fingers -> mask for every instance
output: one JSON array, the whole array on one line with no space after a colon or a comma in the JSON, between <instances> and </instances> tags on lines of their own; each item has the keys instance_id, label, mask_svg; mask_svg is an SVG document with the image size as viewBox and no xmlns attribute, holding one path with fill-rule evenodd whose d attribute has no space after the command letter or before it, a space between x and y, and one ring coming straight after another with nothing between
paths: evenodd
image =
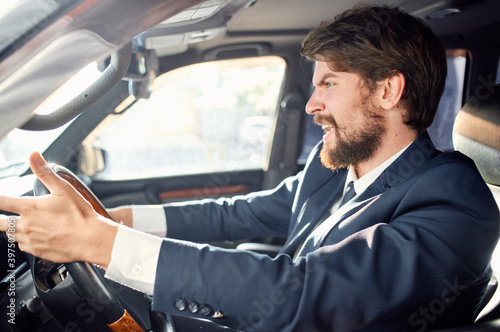
<instances>
[{"instance_id":1,"label":"fingers","mask_svg":"<svg viewBox=\"0 0 500 332\"><path fill-rule=\"evenodd\" d=\"M42 155L38 152L33 152L30 156L29 160L30 162L30 166L33 172L37 177L47 188L51 194L58 196L65 196L70 198L73 200L80 201L83 197L75 189L71 184L62 178L57 175L49 164L45 160Z\"/></svg>"},{"instance_id":2,"label":"fingers","mask_svg":"<svg viewBox=\"0 0 500 332\"><path fill-rule=\"evenodd\" d=\"M28 210L31 206L31 204L30 199L26 198L15 197L5 196L0 196L0 210L12 212L18 214L22 213L20 212L28 208Z\"/></svg>"},{"instance_id":3,"label":"fingers","mask_svg":"<svg viewBox=\"0 0 500 332\"><path fill-rule=\"evenodd\" d=\"M52 169L38 152L33 152L30 156L29 160L32 171L49 190L52 193L56 193L61 196L65 193L71 192L73 188L65 181L56 175ZM25 197L18 197L0 196L0 210L8 211L13 213L20 214L33 208L35 203L32 199Z\"/></svg>"},{"instance_id":4,"label":"fingers","mask_svg":"<svg viewBox=\"0 0 500 332\"><path fill-rule=\"evenodd\" d=\"M1 231L12 234L15 233L16 226L16 222L18 218L18 216L14 216L0 215L0 231Z\"/></svg>"},{"instance_id":5,"label":"fingers","mask_svg":"<svg viewBox=\"0 0 500 332\"><path fill-rule=\"evenodd\" d=\"M13 243L17 241L20 249L22 245L20 237L17 231L17 222L20 218L18 216L10 215L9 216L5 215L0 215L0 231L3 231L7 237L8 245L9 248L13 248Z\"/></svg>"},{"instance_id":6,"label":"fingers","mask_svg":"<svg viewBox=\"0 0 500 332\"><path fill-rule=\"evenodd\" d=\"M60 186L65 186L66 182L56 175L56 174L53 170L47 163L43 157L39 152L34 152L30 154L29 160L31 169L36 176L47 188L52 194L58 192L66 190Z\"/></svg>"}]
</instances>

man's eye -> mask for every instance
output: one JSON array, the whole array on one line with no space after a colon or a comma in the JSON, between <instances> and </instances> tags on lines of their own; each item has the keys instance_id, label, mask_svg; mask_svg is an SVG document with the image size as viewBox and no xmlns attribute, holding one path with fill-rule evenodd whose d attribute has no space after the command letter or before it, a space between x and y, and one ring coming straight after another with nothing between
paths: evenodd
<instances>
[{"instance_id":1,"label":"man's eye","mask_svg":"<svg viewBox=\"0 0 500 332\"><path fill-rule=\"evenodd\" d=\"M335 84L332 82L327 82L325 83L327 87L331 87Z\"/></svg>"}]
</instances>

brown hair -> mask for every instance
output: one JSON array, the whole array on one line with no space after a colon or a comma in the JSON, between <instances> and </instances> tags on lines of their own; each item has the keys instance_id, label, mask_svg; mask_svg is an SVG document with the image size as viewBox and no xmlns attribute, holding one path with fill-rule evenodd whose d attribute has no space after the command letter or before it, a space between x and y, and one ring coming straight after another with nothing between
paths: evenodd
<instances>
[{"instance_id":1,"label":"brown hair","mask_svg":"<svg viewBox=\"0 0 500 332\"><path fill-rule=\"evenodd\" d=\"M367 87L373 90L377 82L392 76L396 71L405 75L406 85L401 98L408 112L404 123L421 132L429 127L433 120L444 88L447 71L446 56L442 45L429 26L409 14L388 6L362 6L356 7L337 16L333 22L325 22L309 33L302 43L301 54L312 61L327 61L332 70L357 73L364 80Z\"/></svg>"}]
</instances>

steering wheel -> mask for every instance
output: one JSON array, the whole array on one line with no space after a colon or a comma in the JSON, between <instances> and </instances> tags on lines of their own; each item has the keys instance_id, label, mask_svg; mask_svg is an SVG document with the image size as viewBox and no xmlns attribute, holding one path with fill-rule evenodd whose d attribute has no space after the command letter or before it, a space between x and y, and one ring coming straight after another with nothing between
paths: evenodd
<instances>
[{"instance_id":1,"label":"steering wheel","mask_svg":"<svg viewBox=\"0 0 500 332\"><path fill-rule=\"evenodd\" d=\"M90 298L95 299L96 303L101 307L99 311L101 317L112 331L126 331L135 332L144 331L141 327L130 315L106 284L101 275L93 265L87 262L73 262L64 264L65 268L71 276L74 282L85 298ZM96 212L107 218L111 219L105 208L101 202L79 178L66 168L59 165L50 165L56 174L71 184L92 206ZM36 179L34 185L33 191L35 196L50 194L47 188L42 184L40 180ZM45 261L46 265L52 262Z\"/></svg>"},{"instance_id":2,"label":"steering wheel","mask_svg":"<svg viewBox=\"0 0 500 332\"><path fill-rule=\"evenodd\" d=\"M65 263L64 266L83 296L88 299L93 299L98 303L100 308L95 310L99 313L102 319L112 331L129 332L135 332L144 331L142 327L136 322L123 306L119 300L110 289L99 272L94 265L87 262L73 262L71 263ZM171 316L155 312L149 312L151 323L154 327L153 331L164 332L174 332L177 330L185 331L202 330L209 332L231 332L236 330L215 323L206 319L178 316L175 322ZM52 164L51 166L55 173L68 182L89 202L96 212L107 218L112 219L107 212L103 204L77 176L65 167ZM35 196L46 195L50 193L40 180L36 179L34 185L33 191ZM38 265L47 266L54 265L52 262L33 257L41 263ZM30 262L34 280L36 280L36 274L35 259ZM41 282L35 281L39 287Z\"/></svg>"}]
</instances>

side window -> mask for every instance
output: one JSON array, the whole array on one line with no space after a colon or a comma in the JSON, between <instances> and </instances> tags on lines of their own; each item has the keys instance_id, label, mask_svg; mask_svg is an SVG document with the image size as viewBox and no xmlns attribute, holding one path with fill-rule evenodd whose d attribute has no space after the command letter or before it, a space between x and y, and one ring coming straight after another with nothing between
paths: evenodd
<instances>
[{"instance_id":1,"label":"side window","mask_svg":"<svg viewBox=\"0 0 500 332\"><path fill-rule=\"evenodd\" d=\"M197 64L174 70L156 78L150 98L137 100L123 115L111 115L114 119L103 122L84 142L84 169L88 175L101 179L127 179L160 176L266 168L268 151L272 137L274 119L286 66L285 61L278 57L261 57L259 58L228 60ZM102 151L100 171L88 166L88 159L96 155L94 151Z\"/></svg>"},{"instance_id":2,"label":"side window","mask_svg":"<svg viewBox=\"0 0 500 332\"><path fill-rule=\"evenodd\" d=\"M463 103L463 91L467 59L466 57L467 53L466 50L458 49L456 50L447 50L447 60L448 74L446 79L446 83L434 121L428 130L429 134L437 149L445 151L449 151L453 150L452 131L455 118Z\"/></svg>"}]
</instances>

